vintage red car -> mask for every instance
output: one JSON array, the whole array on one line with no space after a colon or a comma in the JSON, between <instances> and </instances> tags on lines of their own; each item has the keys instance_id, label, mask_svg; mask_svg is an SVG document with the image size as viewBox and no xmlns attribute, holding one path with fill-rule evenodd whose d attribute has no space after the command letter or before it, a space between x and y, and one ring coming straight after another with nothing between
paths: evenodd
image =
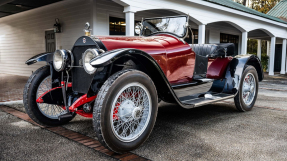
<instances>
[{"instance_id":1,"label":"vintage red car","mask_svg":"<svg viewBox=\"0 0 287 161\"><path fill-rule=\"evenodd\" d=\"M39 124L47 126L57 126L67 123L73 119L76 114L93 119L93 125L99 141L110 150L120 153L132 150L140 146L149 136L155 123L158 109L158 101L163 101L177 104L182 107L188 109L223 100L233 98L237 109L241 111L248 111L252 109L257 98L258 88L258 82L263 80L263 73L260 61L256 56L243 53L239 55L234 55L234 44L192 44L193 33L188 24L188 16L178 16L174 17L153 18L145 19L135 27L140 36L127 37L123 36L91 36L88 22L85 28L86 35L78 39L71 50L57 50L53 53L42 53L27 60L26 64L30 65L40 61L46 61L48 65L41 67L31 75L24 89L24 104L28 115Z\"/></svg>"}]
</instances>

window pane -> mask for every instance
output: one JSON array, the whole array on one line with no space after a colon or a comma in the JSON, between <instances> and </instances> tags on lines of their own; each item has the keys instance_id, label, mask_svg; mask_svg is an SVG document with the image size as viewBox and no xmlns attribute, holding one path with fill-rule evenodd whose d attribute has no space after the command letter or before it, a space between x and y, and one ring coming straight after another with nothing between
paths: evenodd
<instances>
[{"instance_id":1,"label":"window pane","mask_svg":"<svg viewBox=\"0 0 287 161\"><path fill-rule=\"evenodd\" d=\"M238 48L239 36L237 35L233 35L221 33L220 36L220 43L234 43L235 45L235 55L238 55Z\"/></svg>"},{"instance_id":2,"label":"window pane","mask_svg":"<svg viewBox=\"0 0 287 161\"><path fill-rule=\"evenodd\" d=\"M110 35L125 35L125 19L113 17L109 17L109 25Z\"/></svg>"}]
</instances>

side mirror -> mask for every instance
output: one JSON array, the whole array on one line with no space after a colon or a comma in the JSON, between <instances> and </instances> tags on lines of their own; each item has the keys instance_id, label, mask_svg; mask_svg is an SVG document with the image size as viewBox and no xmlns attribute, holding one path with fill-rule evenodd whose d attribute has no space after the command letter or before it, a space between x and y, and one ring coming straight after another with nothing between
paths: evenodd
<instances>
[{"instance_id":1,"label":"side mirror","mask_svg":"<svg viewBox=\"0 0 287 161\"><path fill-rule=\"evenodd\" d=\"M135 33L139 35L140 35L141 31L142 25L141 23L137 23L135 27Z\"/></svg>"}]
</instances>

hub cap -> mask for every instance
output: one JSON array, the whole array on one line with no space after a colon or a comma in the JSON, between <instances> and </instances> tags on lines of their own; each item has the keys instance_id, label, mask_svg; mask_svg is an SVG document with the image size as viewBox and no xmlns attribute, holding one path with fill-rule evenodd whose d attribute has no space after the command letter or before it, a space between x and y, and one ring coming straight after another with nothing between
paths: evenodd
<instances>
[{"instance_id":1,"label":"hub cap","mask_svg":"<svg viewBox=\"0 0 287 161\"><path fill-rule=\"evenodd\" d=\"M120 140L124 142L131 142L138 138L145 130L149 122L151 113L151 98L150 94L146 88L146 87L139 83L130 83L121 89L116 96L113 102L111 110L111 122L112 130L115 136Z\"/></svg>"},{"instance_id":2,"label":"hub cap","mask_svg":"<svg viewBox=\"0 0 287 161\"><path fill-rule=\"evenodd\" d=\"M58 119L58 116L65 113L66 112L61 106L49 104L43 103L37 103L37 105L41 113L45 116L51 119ZM37 90L36 99L40 97L43 94L49 90L53 88L51 88L52 85L51 76L48 76L41 82Z\"/></svg>"},{"instance_id":3,"label":"hub cap","mask_svg":"<svg viewBox=\"0 0 287 161\"><path fill-rule=\"evenodd\" d=\"M256 93L256 87L255 78L253 74L252 73L248 73L245 77L243 82L242 91L242 96L243 100L246 105L250 105L253 101Z\"/></svg>"}]
</instances>

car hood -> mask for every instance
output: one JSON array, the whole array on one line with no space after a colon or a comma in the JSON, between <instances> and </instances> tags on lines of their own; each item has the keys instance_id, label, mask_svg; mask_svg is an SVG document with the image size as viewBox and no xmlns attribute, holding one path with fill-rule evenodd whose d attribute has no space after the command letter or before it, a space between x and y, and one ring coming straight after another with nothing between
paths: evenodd
<instances>
[{"instance_id":1,"label":"car hood","mask_svg":"<svg viewBox=\"0 0 287 161\"><path fill-rule=\"evenodd\" d=\"M133 48L141 50L146 52L150 54L160 54L165 53L165 48L161 43L160 41L164 39L166 39L166 37L162 36L155 36L147 37L135 36L131 37L123 36L98 36L99 40L100 39L107 49L108 50L112 50L122 48Z\"/></svg>"}]
</instances>

